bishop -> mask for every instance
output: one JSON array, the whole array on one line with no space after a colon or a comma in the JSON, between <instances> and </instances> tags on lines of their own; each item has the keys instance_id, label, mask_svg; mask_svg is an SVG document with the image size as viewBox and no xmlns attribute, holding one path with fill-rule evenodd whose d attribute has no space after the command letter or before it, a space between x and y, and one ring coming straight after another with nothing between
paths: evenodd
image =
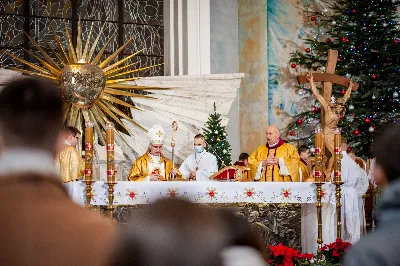
<instances>
[{"instance_id":1,"label":"bishop","mask_svg":"<svg viewBox=\"0 0 400 266\"><path fill-rule=\"evenodd\" d=\"M163 128L159 125L155 125L148 131L148 136L150 143L147 152L136 160L132 166L131 170L128 176L128 180L133 181L160 181L172 179L176 178L181 180L181 175L178 170L173 167L172 162L168 159L162 154L162 150L165 138L165 132Z\"/></svg>"}]
</instances>

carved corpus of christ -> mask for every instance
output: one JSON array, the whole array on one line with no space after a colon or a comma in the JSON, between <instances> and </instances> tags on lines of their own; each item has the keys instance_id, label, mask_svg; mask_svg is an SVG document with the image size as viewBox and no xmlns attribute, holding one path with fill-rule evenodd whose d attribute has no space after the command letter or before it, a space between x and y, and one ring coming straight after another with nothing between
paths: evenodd
<instances>
[{"instance_id":1,"label":"carved corpus of christ","mask_svg":"<svg viewBox=\"0 0 400 266\"><path fill-rule=\"evenodd\" d=\"M323 115L321 115L321 123L324 134L324 145L329 151L331 155L329 159L328 165L325 169L325 176L326 180L330 180L331 175L333 168L334 141L334 136L340 117L344 112L346 103L350 97L352 90L357 90L359 85L357 83L353 83L350 79L332 74L326 73L317 73L311 74L312 73L306 75L298 76L298 80L300 85L307 83L311 83L311 91L320 103L323 110ZM323 94L329 99L327 99L320 94L316 86L316 82L327 82L340 85L347 87L347 89L343 97L336 99L332 95L332 91Z\"/></svg>"}]
</instances>

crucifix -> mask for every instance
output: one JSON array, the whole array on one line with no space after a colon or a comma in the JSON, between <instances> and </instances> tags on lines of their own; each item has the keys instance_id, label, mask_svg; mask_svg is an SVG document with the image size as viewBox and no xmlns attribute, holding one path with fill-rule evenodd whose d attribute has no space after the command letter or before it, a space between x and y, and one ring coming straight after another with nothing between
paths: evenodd
<instances>
[{"instance_id":1,"label":"crucifix","mask_svg":"<svg viewBox=\"0 0 400 266\"><path fill-rule=\"evenodd\" d=\"M330 153L330 158L325 171L325 178L329 180L333 167L334 141L335 130L342 115L344 115L345 105L351 94L351 90L356 91L360 85L351 81L350 79L340 76L334 74L338 56L338 51L334 50L328 50L328 56L326 66L326 73L316 73L298 76L297 78L300 85L307 83L311 83L311 91L320 103L322 108L321 111L321 127L324 133L324 145ZM347 87L347 90L342 98L336 99L332 95L332 84L335 84ZM315 82L322 82L322 94L317 90Z\"/></svg>"}]
</instances>

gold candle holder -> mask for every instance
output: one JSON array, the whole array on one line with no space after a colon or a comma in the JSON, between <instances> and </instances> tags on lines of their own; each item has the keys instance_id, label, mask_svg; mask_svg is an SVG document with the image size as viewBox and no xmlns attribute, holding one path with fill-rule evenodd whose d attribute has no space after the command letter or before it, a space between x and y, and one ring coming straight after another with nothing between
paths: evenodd
<instances>
[{"instance_id":1,"label":"gold candle holder","mask_svg":"<svg viewBox=\"0 0 400 266\"><path fill-rule=\"evenodd\" d=\"M341 161L342 157L341 150L341 132L339 128L337 128L334 132L334 181L336 189L335 191L336 201L336 212L337 222L336 220L337 226L337 238L341 239L342 228L341 217L341 185L345 182L342 182L341 177Z\"/></svg>"},{"instance_id":2,"label":"gold candle holder","mask_svg":"<svg viewBox=\"0 0 400 266\"><path fill-rule=\"evenodd\" d=\"M106 127L106 141L107 163L107 184L109 188L108 189L108 198L109 200L108 205L108 209L112 218L114 207L113 203L114 199L114 185L116 184L115 179L115 171L114 150L114 124L111 122L107 122Z\"/></svg>"},{"instance_id":3,"label":"gold candle holder","mask_svg":"<svg viewBox=\"0 0 400 266\"><path fill-rule=\"evenodd\" d=\"M323 230L322 223L322 187L324 178L323 163L323 133L322 129L318 127L315 132L315 166L314 177L316 188L317 206L316 204L317 209L318 229L318 237L317 241L318 247L318 251L320 251L322 247L323 242L322 231Z\"/></svg>"},{"instance_id":4,"label":"gold candle holder","mask_svg":"<svg viewBox=\"0 0 400 266\"><path fill-rule=\"evenodd\" d=\"M94 136L93 129L94 124L90 121L89 120L86 124L85 133L85 178L84 182L86 183L86 195L85 193L86 199L86 207L89 208L91 207L91 200L93 196L92 191L92 187L93 179L93 140Z\"/></svg>"}]
</instances>

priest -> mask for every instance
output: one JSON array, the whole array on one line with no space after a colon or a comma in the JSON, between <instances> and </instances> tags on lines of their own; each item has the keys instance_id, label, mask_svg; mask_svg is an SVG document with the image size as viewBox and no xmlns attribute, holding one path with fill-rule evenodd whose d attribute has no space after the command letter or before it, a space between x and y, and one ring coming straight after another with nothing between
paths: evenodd
<instances>
[{"instance_id":1,"label":"priest","mask_svg":"<svg viewBox=\"0 0 400 266\"><path fill-rule=\"evenodd\" d=\"M184 178L197 181L210 181L210 177L218 171L218 166L216 157L210 153L205 150L206 144L205 137L201 134L197 134L194 138L194 149L195 153L188 156L185 160L181 166L179 170L182 174Z\"/></svg>"},{"instance_id":2,"label":"priest","mask_svg":"<svg viewBox=\"0 0 400 266\"><path fill-rule=\"evenodd\" d=\"M77 180L84 176L85 162L82 158L76 147L81 136L80 132L76 127L69 126L63 129L61 133L64 137L64 143L62 151L57 155L56 162L56 167L60 175L61 179L64 183Z\"/></svg>"},{"instance_id":3,"label":"priest","mask_svg":"<svg viewBox=\"0 0 400 266\"><path fill-rule=\"evenodd\" d=\"M162 155L162 151L163 145L165 138L165 132L163 128L159 125L155 125L148 131L148 136L150 143L147 152L142 156L137 159L132 166L131 170L128 176L128 180L133 181L163 181L171 179L181 179L181 175L177 169L173 168L172 163L169 159Z\"/></svg>"},{"instance_id":4,"label":"priest","mask_svg":"<svg viewBox=\"0 0 400 266\"><path fill-rule=\"evenodd\" d=\"M249 157L248 162L251 170L250 173L250 178L255 181L272 182L299 182L299 165L300 159L296 147L285 142L281 139L279 130L277 126L269 126L266 131L267 144L258 147Z\"/></svg>"}]
</instances>

